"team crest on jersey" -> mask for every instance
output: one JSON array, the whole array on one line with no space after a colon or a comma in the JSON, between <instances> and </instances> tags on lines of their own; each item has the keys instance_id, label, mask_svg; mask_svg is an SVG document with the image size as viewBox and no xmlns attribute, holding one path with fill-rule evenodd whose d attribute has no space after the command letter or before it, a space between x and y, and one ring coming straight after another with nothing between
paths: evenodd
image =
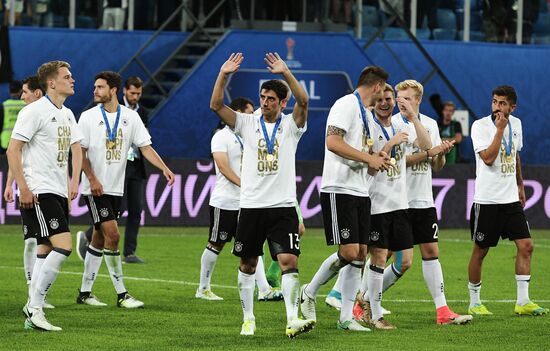
<instances>
[{"instance_id":1,"label":"team crest on jersey","mask_svg":"<svg viewBox=\"0 0 550 351\"><path fill-rule=\"evenodd\" d=\"M344 239L348 239L350 236L350 229L346 228L345 228L340 231L340 236Z\"/></svg>"},{"instance_id":2,"label":"team crest on jersey","mask_svg":"<svg viewBox=\"0 0 550 351\"><path fill-rule=\"evenodd\" d=\"M128 124L128 120L127 119L123 119L122 121L122 125L125 126L129 125Z\"/></svg>"},{"instance_id":3,"label":"team crest on jersey","mask_svg":"<svg viewBox=\"0 0 550 351\"><path fill-rule=\"evenodd\" d=\"M279 125L277 132L279 134L281 134L283 132L283 128L280 126Z\"/></svg>"},{"instance_id":4,"label":"team crest on jersey","mask_svg":"<svg viewBox=\"0 0 550 351\"><path fill-rule=\"evenodd\" d=\"M374 231L370 233L370 240L373 241L378 241L380 237L380 234L378 232Z\"/></svg>"},{"instance_id":5,"label":"team crest on jersey","mask_svg":"<svg viewBox=\"0 0 550 351\"><path fill-rule=\"evenodd\" d=\"M52 218L49 222L50 228L53 230L55 230L59 228L59 224L58 219L54 218Z\"/></svg>"},{"instance_id":6,"label":"team crest on jersey","mask_svg":"<svg viewBox=\"0 0 550 351\"><path fill-rule=\"evenodd\" d=\"M513 130L513 134L512 132L514 138L517 138L518 136L518 135L517 131Z\"/></svg>"},{"instance_id":7,"label":"team crest on jersey","mask_svg":"<svg viewBox=\"0 0 550 351\"><path fill-rule=\"evenodd\" d=\"M108 209L106 208L102 208L100 211L101 218L102 217L107 217L109 213Z\"/></svg>"},{"instance_id":8,"label":"team crest on jersey","mask_svg":"<svg viewBox=\"0 0 550 351\"><path fill-rule=\"evenodd\" d=\"M476 235L476 240L479 241L483 241L484 239L484 233L480 232L477 232Z\"/></svg>"},{"instance_id":9,"label":"team crest on jersey","mask_svg":"<svg viewBox=\"0 0 550 351\"><path fill-rule=\"evenodd\" d=\"M23 234L26 235L28 234L28 229L27 225L24 225L23 228Z\"/></svg>"},{"instance_id":10,"label":"team crest on jersey","mask_svg":"<svg viewBox=\"0 0 550 351\"><path fill-rule=\"evenodd\" d=\"M228 236L228 233L224 231L222 231L219 236L220 236L220 240L226 240Z\"/></svg>"},{"instance_id":11,"label":"team crest on jersey","mask_svg":"<svg viewBox=\"0 0 550 351\"><path fill-rule=\"evenodd\" d=\"M234 249L235 252L241 252L243 248L243 246L241 242L235 242Z\"/></svg>"}]
</instances>

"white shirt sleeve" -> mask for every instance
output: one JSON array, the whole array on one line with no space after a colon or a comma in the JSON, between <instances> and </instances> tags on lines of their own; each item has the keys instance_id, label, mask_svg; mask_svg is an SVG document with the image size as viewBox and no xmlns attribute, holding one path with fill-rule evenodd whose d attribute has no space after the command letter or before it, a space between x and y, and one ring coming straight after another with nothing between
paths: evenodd
<instances>
[{"instance_id":1,"label":"white shirt sleeve","mask_svg":"<svg viewBox=\"0 0 550 351\"><path fill-rule=\"evenodd\" d=\"M133 112L132 114L135 121L135 125L134 130L133 139L131 143L137 147L143 147L152 144L150 135L142 121L137 112Z\"/></svg>"},{"instance_id":2,"label":"white shirt sleeve","mask_svg":"<svg viewBox=\"0 0 550 351\"><path fill-rule=\"evenodd\" d=\"M356 114L357 110L358 104L351 104L349 99L338 99L330 110L327 120L327 126L333 126L348 132L351 126L352 121Z\"/></svg>"},{"instance_id":3,"label":"white shirt sleeve","mask_svg":"<svg viewBox=\"0 0 550 351\"><path fill-rule=\"evenodd\" d=\"M307 130L307 119L303 127L299 128L296 123L292 114L291 114L287 116L292 120L288 123L292 130L294 135L298 137L299 139Z\"/></svg>"},{"instance_id":4,"label":"white shirt sleeve","mask_svg":"<svg viewBox=\"0 0 550 351\"><path fill-rule=\"evenodd\" d=\"M236 115L236 121L234 131L238 134L244 138L246 134L246 129L249 128L253 128L255 119L253 114L244 114L237 111L235 111Z\"/></svg>"},{"instance_id":5,"label":"white shirt sleeve","mask_svg":"<svg viewBox=\"0 0 550 351\"><path fill-rule=\"evenodd\" d=\"M519 124L518 131L518 144L516 147L516 148L518 152L521 151L521 150L523 146L523 139L522 124L521 120L518 119L518 126Z\"/></svg>"},{"instance_id":6,"label":"white shirt sleeve","mask_svg":"<svg viewBox=\"0 0 550 351\"><path fill-rule=\"evenodd\" d=\"M32 110L28 108L24 108L19 112L12 134L10 138L26 142L29 142L36 133L40 128L41 120L40 115L33 115Z\"/></svg>"},{"instance_id":7,"label":"white shirt sleeve","mask_svg":"<svg viewBox=\"0 0 550 351\"><path fill-rule=\"evenodd\" d=\"M83 135L76 121L73 113L69 109L70 113L69 118L70 119L71 133L71 145L77 142L79 142L83 139Z\"/></svg>"},{"instance_id":8,"label":"white shirt sleeve","mask_svg":"<svg viewBox=\"0 0 550 351\"><path fill-rule=\"evenodd\" d=\"M212 138L211 143L211 153L218 152L223 152L227 153L228 151L227 143L224 142L223 130L220 130L216 132Z\"/></svg>"},{"instance_id":9,"label":"white shirt sleeve","mask_svg":"<svg viewBox=\"0 0 550 351\"><path fill-rule=\"evenodd\" d=\"M80 141L81 147L85 148L89 148L90 142L90 131L88 127L89 114L84 112L81 115L78 122L78 128L80 132L82 137Z\"/></svg>"},{"instance_id":10,"label":"white shirt sleeve","mask_svg":"<svg viewBox=\"0 0 550 351\"><path fill-rule=\"evenodd\" d=\"M491 135L488 132L488 130L484 130L483 125L481 120L473 122L471 133L471 137L473 145L474 152L477 153L487 149L490 145L492 141Z\"/></svg>"}]
</instances>

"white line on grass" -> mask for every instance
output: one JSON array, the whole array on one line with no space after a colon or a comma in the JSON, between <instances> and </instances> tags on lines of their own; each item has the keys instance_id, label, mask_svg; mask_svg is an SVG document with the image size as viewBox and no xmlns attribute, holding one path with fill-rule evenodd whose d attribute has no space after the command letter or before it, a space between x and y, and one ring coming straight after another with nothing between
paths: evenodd
<instances>
[{"instance_id":1,"label":"white line on grass","mask_svg":"<svg viewBox=\"0 0 550 351\"><path fill-rule=\"evenodd\" d=\"M174 280L169 280L152 278L148 278L124 276L123 279L128 280L141 281L146 282L159 283L183 285L198 286L199 284L195 282L191 282ZM433 303L433 300L429 299L385 299L383 301L399 303ZM488 300L484 299L483 302L498 303L512 303L517 300L510 300L506 299L498 300ZM233 286L217 284L210 284L213 287L228 289L237 289L237 287ZM83 272L61 271L60 274L73 275L81 276ZM6 266L0 266L0 269L22 270L22 267ZM447 300L448 302L457 303L466 303L470 300ZM97 276L105 278L110 278L110 276L105 274L98 274ZM537 300L537 302L544 303L550 302L550 300ZM325 297L328 295L317 295L320 297Z\"/></svg>"}]
</instances>

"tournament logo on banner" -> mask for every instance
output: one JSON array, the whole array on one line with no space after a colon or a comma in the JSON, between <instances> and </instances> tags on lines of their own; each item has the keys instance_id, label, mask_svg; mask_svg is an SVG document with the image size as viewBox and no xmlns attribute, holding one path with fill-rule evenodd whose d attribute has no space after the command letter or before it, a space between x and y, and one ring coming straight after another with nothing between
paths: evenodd
<instances>
[{"instance_id":1,"label":"tournament logo on banner","mask_svg":"<svg viewBox=\"0 0 550 351\"><path fill-rule=\"evenodd\" d=\"M0 82L10 82L12 79L12 74L13 76L10 54L9 37L8 30L8 26L0 26Z\"/></svg>"}]
</instances>

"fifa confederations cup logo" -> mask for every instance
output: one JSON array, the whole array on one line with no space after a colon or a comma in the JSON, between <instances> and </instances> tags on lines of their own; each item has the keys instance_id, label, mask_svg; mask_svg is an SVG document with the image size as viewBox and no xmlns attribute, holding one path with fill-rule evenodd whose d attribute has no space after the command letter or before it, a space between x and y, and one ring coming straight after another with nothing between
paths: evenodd
<instances>
[{"instance_id":1,"label":"fifa confederations cup logo","mask_svg":"<svg viewBox=\"0 0 550 351\"><path fill-rule=\"evenodd\" d=\"M294 39L290 38L289 38L286 40L287 52L286 60L293 60L294 58L294 48L296 43Z\"/></svg>"}]
</instances>

